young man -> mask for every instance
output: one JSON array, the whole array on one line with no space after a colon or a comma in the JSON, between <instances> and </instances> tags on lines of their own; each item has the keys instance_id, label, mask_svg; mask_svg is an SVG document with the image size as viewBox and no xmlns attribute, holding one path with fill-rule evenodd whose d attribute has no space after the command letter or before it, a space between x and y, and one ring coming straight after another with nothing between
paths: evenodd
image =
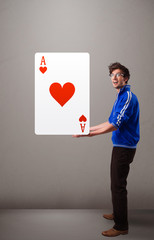
<instances>
[{"instance_id":1,"label":"young man","mask_svg":"<svg viewBox=\"0 0 154 240\"><path fill-rule=\"evenodd\" d=\"M109 74L114 88L117 90L118 94L108 121L96 126L91 127L89 135L74 135L74 137L93 136L110 132L112 132L112 137L113 147L111 161L111 189L113 209L113 213L103 215L105 219L114 220L115 223L112 229L107 230L102 232L103 236L113 237L117 236L121 234L127 234L128 232L127 202L127 178L129 171L129 165L133 160L136 150L137 144L139 140L140 136L139 131L139 104L136 96L132 93L130 89L130 85L127 85L130 75L129 70L124 66L117 62L115 62L109 66Z\"/></svg>"}]
</instances>

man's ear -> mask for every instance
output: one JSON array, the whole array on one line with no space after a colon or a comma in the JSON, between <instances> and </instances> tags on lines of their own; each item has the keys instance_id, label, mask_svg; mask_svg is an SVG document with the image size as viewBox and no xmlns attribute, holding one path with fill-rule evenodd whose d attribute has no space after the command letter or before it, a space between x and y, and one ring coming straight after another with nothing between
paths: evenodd
<instances>
[{"instance_id":1,"label":"man's ear","mask_svg":"<svg viewBox=\"0 0 154 240\"><path fill-rule=\"evenodd\" d=\"M125 78L125 83L129 82L128 81L128 77Z\"/></svg>"}]
</instances>

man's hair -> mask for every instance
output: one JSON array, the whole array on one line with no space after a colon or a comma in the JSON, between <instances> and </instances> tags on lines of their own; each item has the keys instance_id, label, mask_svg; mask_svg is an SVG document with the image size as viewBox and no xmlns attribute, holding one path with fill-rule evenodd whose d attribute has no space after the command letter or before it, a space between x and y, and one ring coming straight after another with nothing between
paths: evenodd
<instances>
[{"instance_id":1,"label":"man's hair","mask_svg":"<svg viewBox=\"0 0 154 240\"><path fill-rule=\"evenodd\" d=\"M108 66L110 75L114 70L119 69L123 72L125 78L128 78L129 81L130 75L129 70L124 66L119 63L120 62L114 62L116 63L112 63Z\"/></svg>"}]
</instances>

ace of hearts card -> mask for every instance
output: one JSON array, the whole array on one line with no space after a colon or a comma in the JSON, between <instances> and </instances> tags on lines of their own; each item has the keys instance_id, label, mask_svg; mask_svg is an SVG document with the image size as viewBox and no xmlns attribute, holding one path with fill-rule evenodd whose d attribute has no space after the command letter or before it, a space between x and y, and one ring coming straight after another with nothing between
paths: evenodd
<instances>
[{"instance_id":1,"label":"ace of hearts card","mask_svg":"<svg viewBox=\"0 0 154 240\"><path fill-rule=\"evenodd\" d=\"M89 133L90 119L89 120L90 112L90 57L89 53L73 53L39 52L35 54L35 134L40 135L71 135L76 134L85 135Z\"/></svg>"}]
</instances>

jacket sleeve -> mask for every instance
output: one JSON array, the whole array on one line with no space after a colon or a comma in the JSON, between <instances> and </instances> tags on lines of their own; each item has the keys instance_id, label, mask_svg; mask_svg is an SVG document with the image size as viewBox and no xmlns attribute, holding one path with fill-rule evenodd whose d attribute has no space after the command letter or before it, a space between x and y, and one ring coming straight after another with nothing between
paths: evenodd
<instances>
[{"instance_id":1,"label":"jacket sleeve","mask_svg":"<svg viewBox=\"0 0 154 240\"><path fill-rule=\"evenodd\" d=\"M109 120L109 121L114 127L119 128L125 123L127 123L127 122L131 116L133 112L132 101L131 102L132 96L132 95L130 91L128 91L117 103L114 110L112 111L112 115L110 115Z\"/></svg>"}]
</instances>

